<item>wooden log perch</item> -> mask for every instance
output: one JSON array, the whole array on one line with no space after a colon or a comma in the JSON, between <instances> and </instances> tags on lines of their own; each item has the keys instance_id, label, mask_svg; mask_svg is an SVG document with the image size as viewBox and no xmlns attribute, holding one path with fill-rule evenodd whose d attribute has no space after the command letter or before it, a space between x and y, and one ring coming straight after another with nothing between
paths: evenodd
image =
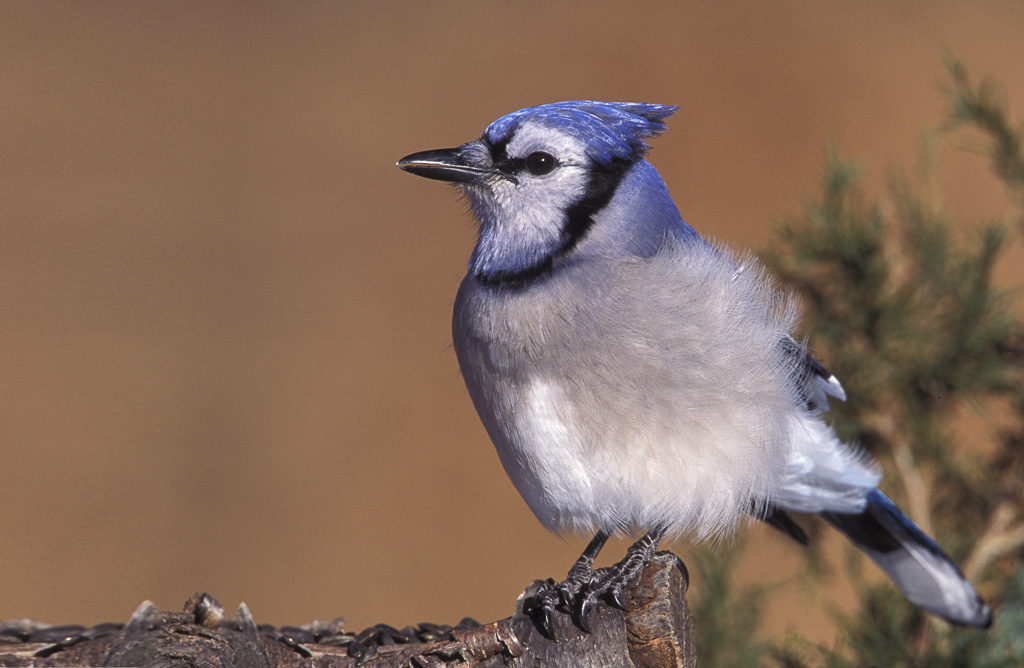
<instances>
[{"instance_id":1,"label":"wooden log perch","mask_svg":"<svg viewBox=\"0 0 1024 668\"><path fill-rule=\"evenodd\" d=\"M244 603L239 606L235 618L225 618L221 607L209 594L198 593L187 602L183 613L160 611L150 602L142 603L126 624L110 623L88 628L77 626L50 626L26 620L0 623L0 666L138 666L142 667L345 668L357 666L398 668L576 666L670 667L691 668L696 665L693 623L685 597L689 581L684 564L670 552L659 552L627 593L624 612L600 602L591 612L589 635L576 626L567 612L553 615L556 642L544 637L522 610L524 600L541 584L535 581L520 595L515 615L483 626L468 619L453 627L425 624L400 630L381 624L357 633L344 631L343 622L315 622L299 627L258 626Z\"/></svg>"}]
</instances>

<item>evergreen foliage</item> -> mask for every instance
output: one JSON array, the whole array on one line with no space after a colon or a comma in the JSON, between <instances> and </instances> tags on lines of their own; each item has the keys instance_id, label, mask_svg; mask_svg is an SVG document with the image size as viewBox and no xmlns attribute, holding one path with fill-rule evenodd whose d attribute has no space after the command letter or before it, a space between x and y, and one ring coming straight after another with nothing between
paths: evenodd
<instances>
[{"instance_id":1,"label":"evergreen foliage","mask_svg":"<svg viewBox=\"0 0 1024 668\"><path fill-rule=\"evenodd\" d=\"M756 665L771 649L768 643L757 640L752 634L762 614L766 590L765 586L753 586L741 589L735 587L731 577L741 554L742 549L732 549L719 554L699 552L692 561L700 577L700 596L694 601L692 613L695 619L697 652L700 665L718 668L744 668Z\"/></svg>"},{"instance_id":2,"label":"evergreen foliage","mask_svg":"<svg viewBox=\"0 0 1024 668\"><path fill-rule=\"evenodd\" d=\"M992 277L998 263L1021 249L1018 242L1024 231L1024 127L1011 124L1002 87L989 80L974 85L961 61L949 56L948 121L926 138L922 168L914 178L902 172L893 175L883 196L873 198L859 182L859 168L829 151L820 195L799 214L778 223L778 243L763 256L770 268L804 299L804 325L815 354L841 379L850 400L834 403L830 416L842 438L858 442L883 464L886 493L947 549L995 609L995 622L989 631L952 628L907 603L891 583L864 579L855 562L848 566L861 594L856 610L836 617L841 632L836 647L820 647L794 636L771 649L754 635L764 591L730 588L731 560L698 559L701 598L694 610L702 665L720 667L739 665L818 666L982 666L986 668L1024 665L1024 407L1024 329L1020 316L1019 291L996 287ZM985 154L1007 194L1006 213L996 219L972 223L961 222L937 197L935 149L949 143ZM966 411L977 411L992 427L980 442L960 443L953 433L953 420Z\"/></svg>"}]
</instances>

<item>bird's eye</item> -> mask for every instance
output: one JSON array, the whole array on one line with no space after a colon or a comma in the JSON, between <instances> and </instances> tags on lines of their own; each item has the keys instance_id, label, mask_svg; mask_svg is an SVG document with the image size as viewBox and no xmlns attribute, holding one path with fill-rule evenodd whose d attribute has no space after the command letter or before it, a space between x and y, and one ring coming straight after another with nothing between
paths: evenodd
<instances>
[{"instance_id":1,"label":"bird's eye","mask_svg":"<svg viewBox=\"0 0 1024 668\"><path fill-rule=\"evenodd\" d=\"M525 160L525 166L528 172L536 177L550 173L556 166L556 159L550 154L539 150L528 155Z\"/></svg>"}]
</instances>

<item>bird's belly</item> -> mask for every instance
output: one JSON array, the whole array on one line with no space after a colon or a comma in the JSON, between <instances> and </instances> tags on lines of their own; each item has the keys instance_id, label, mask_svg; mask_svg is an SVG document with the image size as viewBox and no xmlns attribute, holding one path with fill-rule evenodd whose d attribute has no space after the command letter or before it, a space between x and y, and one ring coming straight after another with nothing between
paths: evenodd
<instances>
[{"instance_id":1,"label":"bird's belly","mask_svg":"<svg viewBox=\"0 0 1024 668\"><path fill-rule=\"evenodd\" d=\"M505 469L520 493L544 525L553 530L592 530L597 526L610 525L612 521L604 511L614 480L599 473L603 468L594 459L603 444L585 442L586 428L579 423L575 408L556 382L535 378L521 386L512 414L504 422L506 427L493 439Z\"/></svg>"},{"instance_id":2,"label":"bird's belly","mask_svg":"<svg viewBox=\"0 0 1024 668\"><path fill-rule=\"evenodd\" d=\"M517 377L497 373L466 380L472 398L509 477L538 519L552 531L592 531L597 528L630 534L659 525L701 539L727 532L766 494L771 472L770 450L762 450L759 443L744 451L755 454L756 461L739 462L726 456L751 438L721 416L703 415L687 424L678 414L665 415L656 410L640 416L632 397L621 396L622 406L608 406L603 392L588 393L587 385L542 373Z\"/></svg>"},{"instance_id":3,"label":"bird's belly","mask_svg":"<svg viewBox=\"0 0 1024 668\"><path fill-rule=\"evenodd\" d=\"M709 351L699 336L665 341L691 320L672 317L670 325L628 328L641 318L574 307L586 295L560 300L529 300L527 296L486 293L468 279L456 300L453 327L455 348L469 393L509 477L542 524L553 530L604 530L630 532L660 526L701 539L728 532L759 503L771 498L789 447L786 421L778 418L780 411L793 410L787 394L777 390L776 368L758 362L749 343L711 337L716 343ZM737 387L726 372L743 368L745 381ZM692 327L707 331L699 320Z\"/></svg>"},{"instance_id":4,"label":"bird's belly","mask_svg":"<svg viewBox=\"0 0 1024 668\"><path fill-rule=\"evenodd\" d=\"M506 473L538 519L550 530L589 530L603 522L598 518L602 483L589 461L588 452L594 445L581 442L579 426L574 418L574 408L556 384L538 379L523 379L485 364L477 366L478 374L466 374L466 383L478 413L495 447ZM466 361L467 352L459 355L464 369L474 363Z\"/></svg>"}]
</instances>

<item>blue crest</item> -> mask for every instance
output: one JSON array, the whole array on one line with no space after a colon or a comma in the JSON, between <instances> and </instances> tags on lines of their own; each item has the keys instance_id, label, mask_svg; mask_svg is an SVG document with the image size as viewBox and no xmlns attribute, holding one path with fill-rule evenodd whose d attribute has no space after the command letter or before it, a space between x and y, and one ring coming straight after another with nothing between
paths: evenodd
<instances>
[{"instance_id":1,"label":"blue crest","mask_svg":"<svg viewBox=\"0 0 1024 668\"><path fill-rule=\"evenodd\" d=\"M553 103L522 109L511 113L493 122L484 132L484 139L493 145L508 141L520 123L526 120L546 124L568 134L578 136L586 143L590 157L598 164L605 164L616 159L630 159L638 157L650 148L644 139L664 132L667 126L662 121L677 110L678 106L638 103L604 102L583 100Z\"/></svg>"}]
</instances>

